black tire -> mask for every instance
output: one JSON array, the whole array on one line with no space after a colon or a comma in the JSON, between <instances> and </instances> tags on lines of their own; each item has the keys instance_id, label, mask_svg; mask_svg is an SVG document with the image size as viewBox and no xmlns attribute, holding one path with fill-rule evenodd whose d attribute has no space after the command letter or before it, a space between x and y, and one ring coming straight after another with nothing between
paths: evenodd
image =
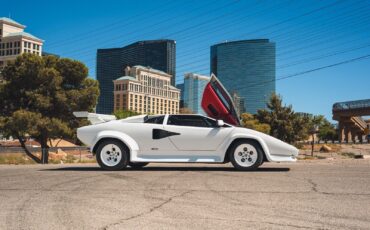
<instances>
[{"instance_id":1,"label":"black tire","mask_svg":"<svg viewBox=\"0 0 370 230\"><path fill-rule=\"evenodd\" d=\"M150 163L144 162L129 162L128 164L131 168L136 169L140 169L144 167Z\"/></svg>"},{"instance_id":2,"label":"black tire","mask_svg":"<svg viewBox=\"0 0 370 230\"><path fill-rule=\"evenodd\" d=\"M99 145L96 152L96 158L99 165L102 169L107 170L114 171L121 170L127 167L127 165L129 161L129 149L120 141L112 139L106 139L108 140L103 140ZM118 147L117 153L121 155L120 159L116 165L110 166L104 163L104 160L102 160L102 155L105 153L102 153L103 148L107 146L108 145L114 145Z\"/></svg>"},{"instance_id":3,"label":"black tire","mask_svg":"<svg viewBox=\"0 0 370 230\"><path fill-rule=\"evenodd\" d=\"M264 154L263 151L260 146L256 141L252 140L240 140L233 143L233 144L229 150L228 155L229 153L229 158L231 162L235 169L242 171L251 171L255 170L261 165L262 165L264 157L263 154ZM243 145L246 144L250 145L254 147L256 151L257 157L255 161L252 165L248 166L244 166L238 163L236 159L235 158L235 154L234 154L236 150L240 145ZM254 153L255 152L251 153L254 154Z\"/></svg>"}]
</instances>

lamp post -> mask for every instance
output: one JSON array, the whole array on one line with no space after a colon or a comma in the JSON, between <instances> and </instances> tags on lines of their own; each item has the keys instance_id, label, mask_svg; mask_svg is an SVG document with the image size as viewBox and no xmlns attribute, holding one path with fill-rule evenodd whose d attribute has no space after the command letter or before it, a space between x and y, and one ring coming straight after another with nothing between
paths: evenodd
<instances>
[{"instance_id":1,"label":"lamp post","mask_svg":"<svg viewBox=\"0 0 370 230\"><path fill-rule=\"evenodd\" d=\"M314 125L310 131L311 135L312 135L311 150L311 156L313 157L314 148L315 140L315 134L318 133L319 129L318 125Z\"/></svg>"}]
</instances>

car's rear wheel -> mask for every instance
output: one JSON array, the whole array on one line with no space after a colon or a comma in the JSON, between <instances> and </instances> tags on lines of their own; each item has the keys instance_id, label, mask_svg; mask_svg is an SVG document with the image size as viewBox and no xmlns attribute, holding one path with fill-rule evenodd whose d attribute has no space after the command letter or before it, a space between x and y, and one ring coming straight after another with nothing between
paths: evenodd
<instances>
[{"instance_id":1,"label":"car's rear wheel","mask_svg":"<svg viewBox=\"0 0 370 230\"><path fill-rule=\"evenodd\" d=\"M120 170L126 167L128 163L129 155L129 151L127 147L121 142L117 140L103 140L99 145L96 152L96 157L97 161L101 168L105 169L106 170Z\"/></svg>"},{"instance_id":2,"label":"car's rear wheel","mask_svg":"<svg viewBox=\"0 0 370 230\"><path fill-rule=\"evenodd\" d=\"M135 169L139 169L144 167L150 163L144 162L129 162L128 164L131 168Z\"/></svg>"},{"instance_id":3,"label":"car's rear wheel","mask_svg":"<svg viewBox=\"0 0 370 230\"><path fill-rule=\"evenodd\" d=\"M239 170L245 171L249 171L257 169L263 162L263 151L260 146L256 141L250 140L241 140L234 143L229 152L229 158L234 167Z\"/></svg>"}]
</instances>

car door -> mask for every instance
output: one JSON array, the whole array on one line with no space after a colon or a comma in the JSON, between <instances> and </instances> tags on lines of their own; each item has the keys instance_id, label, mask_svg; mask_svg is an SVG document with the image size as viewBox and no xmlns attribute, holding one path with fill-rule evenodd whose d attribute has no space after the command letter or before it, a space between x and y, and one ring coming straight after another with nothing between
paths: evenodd
<instances>
[{"instance_id":1,"label":"car door","mask_svg":"<svg viewBox=\"0 0 370 230\"><path fill-rule=\"evenodd\" d=\"M135 140L139 146L140 152L142 153L149 154L153 153L156 154L159 152L176 151L176 148L168 138L157 138L157 134L164 129L163 123L165 115L160 115L158 116L154 116L150 117L143 123L130 123L124 124L125 132Z\"/></svg>"},{"instance_id":2,"label":"car door","mask_svg":"<svg viewBox=\"0 0 370 230\"><path fill-rule=\"evenodd\" d=\"M216 77L217 76L212 75L210 82L206 86L203 95L201 105L203 109L209 117L211 117L215 119L219 119L223 120L228 123L233 125L240 126L240 120L236 112L235 106L231 97L227 91L221 83Z\"/></svg>"},{"instance_id":3,"label":"car door","mask_svg":"<svg viewBox=\"0 0 370 230\"><path fill-rule=\"evenodd\" d=\"M215 150L226 140L228 135L230 134L233 128L232 126L226 125L223 127L217 127L217 121L200 115L169 115L167 123L164 127L167 132L169 132L169 137L171 141L179 151L210 151Z\"/></svg>"}]
</instances>

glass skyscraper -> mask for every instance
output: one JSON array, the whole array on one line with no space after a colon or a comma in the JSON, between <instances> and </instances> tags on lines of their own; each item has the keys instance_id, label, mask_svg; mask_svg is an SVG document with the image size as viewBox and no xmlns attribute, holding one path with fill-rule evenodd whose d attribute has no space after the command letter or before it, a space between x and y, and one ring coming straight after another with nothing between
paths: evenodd
<instances>
[{"instance_id":1,"label":"glass skyscraper","mask_svg":"<svg viewBox=\"0 0 370 230\"><path fill-rule=\"evenodd\" d=\"M183 108L184 106L184 95L183 97L184 93L183 94L184 90L184 83L180 83L182 84L177 84L176 87L177 88L180 90L180 108Z\"/></svg>"},{"instance_id":2,"label":"glass skyscraper","mask_svg":"<svg viewBox=\"0 0 370 230\"><path fill-rule=\"evenodd\" d=\"M275 79L276 75L275 52L275 43L271 42L267 39L257 39L253 40L246 40L227 42L222 43L211 46L211 60L210 65L211 73L215 74L225 87L229 93L236 93L238 96L240 101L244 102L244 106L238 106L241 108L246 110L239 113L246 112L256 114L258 109L265 109L268 101L272 93L274 93L276 89Z\"/></svg>"},{"instance_id":3,"label":"glass skyscraper","mask_svg":"<svg viewBox=\"0 0 370 230\"><path fill-rule=\"evenodd\" d=\"M124 71L127 66L131 66L140 65L163 71L171 75L172 75L171 82L173 86L175 85L176 67L176 41L164 39L160 40L140 41L121 48L98 49L97 54L97 64L96 68L97 80L99 81L100 93L97 108L97 113L110 114L113 112L114 101L113 90L113 81L124 74Z\"/></svg>"},{"instance_id":4,"label":"glass skyscraper","mask_svg":"<svg viewBox=\"0 0 370 230\"><path fill-rule=\"evenodd\" d=\"M184 79L184 87L182 92L183 96L183 107L186 108L190 109L193 113L198 114L204 114L204 112L201 106L201 102L203 95L204 90L207 84L210 80L210 77L197 74L190 73L186 73Z\"/></svg>"}]
</instances>

